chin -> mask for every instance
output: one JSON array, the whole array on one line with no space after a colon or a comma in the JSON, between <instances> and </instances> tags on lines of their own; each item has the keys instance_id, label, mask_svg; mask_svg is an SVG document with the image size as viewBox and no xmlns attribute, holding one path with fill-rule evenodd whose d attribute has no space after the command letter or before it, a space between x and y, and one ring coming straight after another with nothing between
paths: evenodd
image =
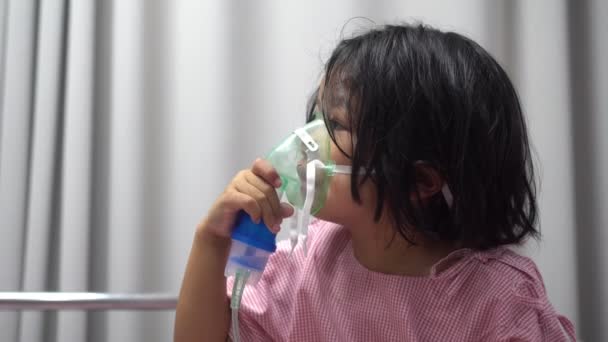
<instances>
[{"instance_id":1,"label":"chin","mask_svg":"<svg viewBox=\"0 0 608 342\"><path fill-rule=\"evenodd\" d=\"M338 215L336 210L332 210L331 206L324 206L324 207L320 209L318 213L314 215L317 218L321 220L343 225L345 224L343 218L342 218Z\"/></svg>"},{"instance_id":2,"label":"chin","mask_svg":"<svg viewBox=\"0 0 608 342\"><path fill-rule=\"evenodd\" d=\"M323 207L313 216L324 221L328 221L333 222L332 217L333 216L328 213L332 210L328 210L327 206L325 206Z\"/></svg>"}]
</instances>

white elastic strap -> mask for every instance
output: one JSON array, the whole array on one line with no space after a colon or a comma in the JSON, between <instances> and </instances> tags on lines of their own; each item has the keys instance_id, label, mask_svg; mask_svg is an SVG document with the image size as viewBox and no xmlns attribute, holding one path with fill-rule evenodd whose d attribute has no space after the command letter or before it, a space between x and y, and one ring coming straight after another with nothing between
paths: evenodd
<instances>
[{"instance_id":1,"label":"white elastic strap","mask_svg":"<svg viewBox=\"0 0 608 342\"><path fill-rule=\"evenodd\" d=\"M441 190L443 196L448 206L448 208L451 208L453 204L453 195L446 181L444 183ZM351 174L352 172L352 167L348 165L335 165L333 171L334 173L339 174ZM365 170L362 171L365 172Z\"/></svg>"},{"instance_id":2,"label":"white elastic strap","mask_svg":"<svg viewBox=\"0 0 608 342\"><path fill-rule=\"evenodd\" d=\"M335 173L342 174L351 174L352 172L352 167L349 165L335 165L333 169L334 174Z\"/></svg>"},{"instance_id":3,"label":"white elastic strap","mask_svg":"<svg viewBox=\"0 0 608 342\"><path fill-rule=\"evenodd\" d=\"M352 166L348 165L334 165L333 169L333 173L336 174L352 174ZM365 173L367 169L360 167L361 173ZM370 172L373 174L374 172L375 171Z\"/></svg>"},{"instance_id":4,"label":"white elastic strap","mask_svg":"<svg viewBox=\"0 0 608 342\"><path fill-rule=\"evenodd\" d=\"M291 248L290 255L292 254L301 235L304 245L304 253L307 254L307 248L306 244L308 229L308 225L310 218L310 212L314 198L315 176L314 163L312 166L312 186L310 181L311 169L311 163L317 162L324 166L319 160L312 160L307 165L307 172L306 195L302 210L296 212L294 217L290 225L290 237ZM304 129L298 127L294 132L306 147L309 153L313 154L317 154L319 149L319 145L311 135Z\"/></svg>"},{"instance_id":5,"label":"white elastic strap","mask_svg":"<svg viewBox=\"0 0 608 342\"><path fill-rule=\"evenodd\" d=\"M444 198L448 206L448 208L452 208L453 200L453 196L451 191L450 190L448 184L447 186L447 182L444 182L444 183L441 190Z\"/></svg>"},{"instance_id":6,"label":"white elastic strap","mask_svg":"<svg viewBox=\"0 0 608 342\"><path fill-rule=\"evenodd\" d=\"M293 252L299 241L302 241L305 257L307 254L307 243L308 227L310 220L310 214L311 212L315 194L316 170L317 165L323 168L324 164L318 160L313 160L307 163L306 180L306 190L304 202L302 209L297 211L290 225L290 237L291 247L290 256Z\"/></svg>"},{"instance_id":7,"label":"white elastic strap","mask_svg":"<svg viewBox=\"0 0 608 342\"><path fill-rule=\"evenodd\" d=\"M300 213L301 211L294 207L295 211L294 216L293 214L291 220L290 218L289 233L289 238L291 246L290 255L294 250L298 242L298 223L300 219Z\"/></svg>"},{"instance_id":8,"label":"white elastic strap","mask_svg":"<svg viewBox=\"0 0 608 342\"><path fill-rule=\"evenodd\" d=\"M302 240L305 257L307 254L307 244L308 226L310 221L310 217L315 195L316 169L316 166L323 167L323 163L318 160L313 160L307 163L306 180L306 196L303 207L301 215L301 220L299 223L300 236Z\"/></svg>"}]
</instances>

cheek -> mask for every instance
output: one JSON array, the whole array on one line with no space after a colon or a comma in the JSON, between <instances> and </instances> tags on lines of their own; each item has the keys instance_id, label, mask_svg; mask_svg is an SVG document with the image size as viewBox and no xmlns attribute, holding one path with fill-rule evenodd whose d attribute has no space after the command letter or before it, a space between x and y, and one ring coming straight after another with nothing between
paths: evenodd
<instances>
[{"instance_id":1,"label":"cheek","mask_svg":"<svg viewBox=\"0 0 608 342\"><path fill-rule=\"evenodd\" d=\"M362 203L358 204L352 199L350 180L350 175L336 175L331 179L325 203L316 216L321 219L341 224L346 226L358 221L364 220L366 221L373 217L376 201L376 192L372 182L369 181L359 187L359 192ZM352 165L352 161L341 151L332 140L330 148L331 159L338 165ZM336 134L336 139L344 151L347 155L352 155L352 148L350 135L346 134L340 136Z\"/></svg>"},{"instance_id":2,"label":"cheek","mask_svg":"<svg viewBox=\"0 0 608 342\"><path fill-rule=\"evenodd\" d=\"M365 222L373 222L373 218L377 201L375 187L371 181L369 181L359 187L359 193L361 200L361 204L356 203L352 197L350 183L350 177L345 175L336 175L331 181L325 204L316 216L321 219L337 223L346 226L351 226L356 223Z\"/></svg>"},{"instance_id":3,"label":"cheek","mask_svg":"<svg viewBox=\"0 0 608 342\"><path fill-rule=\"evenodd\" d=\"M321 219L341 224L346 224L345 220L352 212L356 205L352 199L350 188L350 177L342 175L337 175L332 178L329 187L326 200L323 207L319 211L316 216Z\"/></svg>"},{"instance_id":4,"label":"cheek","mask_svg":"<svg viewBox=\"0 0 608 342\"><path fill-rule=\"evenodd\" d=\"M338 148L338 146L333 143L332 144L330 148L330 156L332 160L337 164L335 165L351 165L352 161ZM343 149L345 153L349 154L347 155L352 155L352 151L349 149Z\"/></svg>"},{"instance_id":5,"label":"cheek","mask_svg":"<svg viewBox=\"0 0 608 342\"><path fill-rule=\"evenodd\" d=\"M331 159L338 165L351 165L352 163L348 156L352 156L353 152L351 139L349 134L345 132L336 132L335 137L336 142L331 141L330 150Z\"/></svg>"}]
</instances>

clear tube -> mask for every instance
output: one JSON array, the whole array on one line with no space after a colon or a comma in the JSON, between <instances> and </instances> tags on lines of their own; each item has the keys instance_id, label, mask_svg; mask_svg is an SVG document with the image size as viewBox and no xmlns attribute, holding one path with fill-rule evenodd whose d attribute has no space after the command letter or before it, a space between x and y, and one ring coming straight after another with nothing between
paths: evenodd
<instances>
[{"instance_id":1,"label":"clear tube","mask_svg":"<svg viewBox=\"0 0 608 342\"><path fill-rule=\"evenodd\" d=\"M235 342L240 342L240 333L238 321L238 310L232 309L232 333L233 337L232 341Z\"/></svg>"},{"instance_id":2,"label":"clear tube","mask_svg":"<svg viewBox=\"0 0 608 342\"><path fill-rule=\"evenodd\" d=\"M250 271L246 269L239 268L236 272L235 279L232 291L231 302L232 320L232 324L233 342L240 342L240 335L238 319L238 311L240 307L242 297L245 286L250 275Z\"/></svg>"}]
</instances>

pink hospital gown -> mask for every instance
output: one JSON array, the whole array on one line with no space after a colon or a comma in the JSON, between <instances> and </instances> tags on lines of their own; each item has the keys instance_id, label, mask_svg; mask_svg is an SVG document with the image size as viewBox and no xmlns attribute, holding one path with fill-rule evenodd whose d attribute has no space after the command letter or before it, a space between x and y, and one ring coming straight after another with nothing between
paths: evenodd
<instances>
[{"instance_id":1,"label":"pink hospital gown","mask_svg":"<svg viewBox=\"0 0 608 342\"><path fill-rule=\"evenodd\" d=\"M355 259L348 231L335 224L319 220L310 225L308 241L308 254L305 258L300 244L290 257L288 241L280 242L277 251L270 259L262 278L256 286L247 285L243 295L239 317L241 341L495 341L575 341L574 327L570 321L556 312L547 297L541 276L531 260L503 247L483 252L465 249L453 252L434 266L429 277L413 277L383 274L367 270ZM228 295L234 279L228 278ZM449 267L439 267L447 262Z\"/></svg>"}]
</instances>

